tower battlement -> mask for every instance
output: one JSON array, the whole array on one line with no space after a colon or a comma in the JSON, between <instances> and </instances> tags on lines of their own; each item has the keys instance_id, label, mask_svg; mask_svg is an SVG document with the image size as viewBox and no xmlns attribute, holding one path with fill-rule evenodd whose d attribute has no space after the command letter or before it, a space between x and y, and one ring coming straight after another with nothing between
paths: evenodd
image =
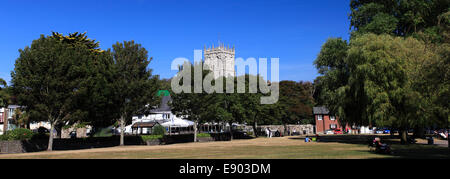
<instances>
[{"instance_id":1,"label":"tower battlement","mask_svg":"<svg viewBox=\"0 0 450 179\"><path fill-rule=\"evenodd\" d=\"M206 47L205 45L204 50L205 53L222 52L226 52L233 53L234 55L235 51L235 47L234 46L230 48L230 46L225 46L222 42L220 45L216 47L213 45L207 48Z\"/></svg>"},{"instance_id":2,"label":"tower battlement","mask_svg":"<svg viewBox=\"0 0 450 179\"><path fill-rule=\"evenodd\" d=\"M230 48L229 46L225 46L222 42L219 46L216 47L213 45L207 49L205 45L204 52L204 62L208 69L212 71L213 71L215 79L223 76L228 77L234 77L235 75L235 49L234 47Z\"/></svg>"}]
</instances>

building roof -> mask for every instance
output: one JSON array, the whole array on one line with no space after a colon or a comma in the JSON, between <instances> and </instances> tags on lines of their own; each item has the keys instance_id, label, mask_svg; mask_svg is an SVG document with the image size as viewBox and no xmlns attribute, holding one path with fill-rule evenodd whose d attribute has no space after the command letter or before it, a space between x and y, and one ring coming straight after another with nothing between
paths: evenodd
<instances>
[{"instance_id":1,"label":"building roof","mask_svg":"<svg viewBox=\"0 0 450 179\"><path fill-rule=\"evenodd\" d=\"M328 108L322 106L320 107L313 107L313 114L329 114L329 112Z\"/></svg>"},{"instance_id":2,"label":"building roof","mask_svg":"<svg viewBox=\"0 0 450 179\"><path fill-rule=\"evenodd\" d=\"M8 105L8 108L11 109L21 108L23 106L15 105Z\"/></svg>"},{"instance_id":3,"label":"building roof","mask_svg":"<svg viewBox=\"0 0 450 179\"><path fill-rule=\"evenodd\" d=\"M150 113L155 113L160 112L171 111L171 107L167 104L172 101L172 98L169 96L163 96L161 100L161 102L157 109L150 110Z\"/></svg>"},{"instance_id":4,"label":"building roof","mask_svg":"<svg viewBox=\"0 0 450 179\"><path fill-rule=\"evenodd\" d=\"M137 122L133 124L132 127L133 128L151 128L157 124L159 123L156 122Z\"/></svg>"},{"instance_id":5,"label":"building roof","mask_svg":"<svg viewBox=\"0 0 450 179\"><path fill-rule=\"evenodd\" d=\"M157 96L162 96L160 95L165 96L170 96L170 92L167 90L159 90L157 94Z\"/></svg>"}]
</instances>

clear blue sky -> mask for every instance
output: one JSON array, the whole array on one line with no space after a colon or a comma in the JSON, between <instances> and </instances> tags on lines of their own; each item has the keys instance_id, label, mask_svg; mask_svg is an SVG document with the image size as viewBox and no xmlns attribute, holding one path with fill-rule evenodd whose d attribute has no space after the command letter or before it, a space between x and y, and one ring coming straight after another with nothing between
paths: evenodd
<instances>
[{"instance_id":1,"label":"clear blue sky","mask_svg":"<svg viewBox=\"0 0 450 179\"><path fill-rule=\"evenodd\" d=\"M86 32L89 37L99 41L102 49L110 48L116 41L134 40L141 44L149 51L149 55L154 59L150 65L154 72L164 78L171 78L176 72L170 70L171 61L178 57L184 57L193 60L193 50L216 44L220 35L220 41L229 44L236 46L236 56L244 58L255 57L276 57L280 58L280 80L311 81L318 75L312 63L317 56L323 43L330 37L342 37L348 40L349 32L349 0L326 0L318 1L296 0L140 0L78 0L74 1L48 0L0 0L0 78L11 80L10 73L14 68L15 61L19 55L18 50L30 45L33 40L39 38L40 34L49 35L53 31L65 34L73 32Z\"/></svg>"}]
</instances>

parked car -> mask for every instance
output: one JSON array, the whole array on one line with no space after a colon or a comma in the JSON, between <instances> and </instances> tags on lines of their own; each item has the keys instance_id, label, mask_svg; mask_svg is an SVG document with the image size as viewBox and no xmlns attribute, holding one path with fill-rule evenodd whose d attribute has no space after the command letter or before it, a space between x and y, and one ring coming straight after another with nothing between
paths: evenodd
<instances>
[{"instance_id":1,"label":"parked car","mask_svg":"<svg viewBox=\"0 0 450 179\"><path fill-rule=\"evenodd\" d=\"M339 129L335 129L333 133L336 134L343 134L343 132Z\"/></svg>"},{"instance_id":2,"label":"parked car","mask_svg":"<svg viewBox=\"0 0 450 179\"><path fill-rule=\"evenodd\" d=\"M391 131L388 129L384 129L383 133L386 134L390 134Z\"/></svg>"},{"instance_id":3,"label":"parked car","mask_svg":"<svg viewBox=\"0 0 450 179\"><path fill-rule=\"evenodd\" d=\"M377 134L383 134L384 132L384 130L383 129L379 129L374 132Z\"/></svg>"},{"instance_id":4,"label":"parked car","mask_svg":"<svg viewBox=\"0 0 450 179\"><path fill-rule=\"evenodd\" d=\"M332 130L327 130L326 129L325 134L334 134L334 131Z\"/></svg>"},{"instance_id":5,"label":"parked car","mask_svg":"<svg viewBox=\"0 0 450 179\"><path fill-rule=\"evenodd\" d=\"M77 135L76 131L72 131L68 134L71 136L69 137L73 139L77 137Z\"/></svg>"}]
</instances>

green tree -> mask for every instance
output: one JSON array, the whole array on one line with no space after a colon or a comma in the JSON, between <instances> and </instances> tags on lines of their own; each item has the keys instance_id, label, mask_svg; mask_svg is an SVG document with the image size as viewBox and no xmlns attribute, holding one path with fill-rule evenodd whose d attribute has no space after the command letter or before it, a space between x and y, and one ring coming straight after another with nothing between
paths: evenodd
<instances>
[{"instance_id":1,"label":"green tree","mask_svg":"<svg viewBox=\"0 0 450 179\"><path fill-rule=\"evenodd\" d=\"M193 80L195 76L195 68L199 69L200 68L202 69L201 74L201 81L203 81L210 72L209 70L203 70L203 63L197 63L193 64L186 62L180 69L177 76L182 77L190 77L189 85L190 92L183 91L179 93L171 92L172 96L172 101L170 105L174 114L178 116L185 117L189 120L194 121L194 142L197 142L198 128L198 123L210 122L214 120L214 113L211 109L213 108L214 102L211 94L207 94L203 89L199 94L194 92L195 85L195 81ZM179 85L185 85L184 80L180 80ZM190 70L182 70L187 68L190 67Z\"/></svg>"},{"instance_id":2,"label":"green tree","mask_svg":"<svg viewBox=\"0 0 450 179\"><path fill-rule=\"evenodd\" d=\"M116 105L119 118L118 122L120 126L121 135L120 140L120 145L124 145L124 131L127 124L131 122L132 115L139 113L144 113L153 106L158 103L156 93L158 89L158 76L152 75L152 69L149 69L148 66L152 59L148 57L148 53L146 49L133 41L125 41L122 43L118 42L113 45L112 55L114 63L114 83L111 85L114 90L114 105Z\"/></svg>"},{"instance_id":3,"label":"green tree","mask_svg":"<svg viewBox=\"0 0 450 179\"><path fill-rule=\"evenodd\" d=\"M315 85L318 90L316 97L318 104L327 106L332 114L338 115L340 120L341 126L346 126L347 122L351 121L359 125L364 125L365 123L357 119L361 119L363 106L359 103L353 101L348 97L349 89L345 87L348 83L350 73L347 62L348 49L350 48L348 42L340 38L330 38L323 46L317 58L314 63L319 73L323 76L317 77Z\"/></svg>"},{"instance_id":4,"label":"green tree","mask_svg":"<svg viewBox=\"0 0 450 179\"><path fill-rule=\"evenodd\" d=\"M434 33L435 28L439 23L439 16L448 11L450 3L446 0L429 0L425 1L421 0L352 0L350 4L351 11L350 18L351 27L353 30L354 34L363 34L367 33L384 34L391 34L397 36L410 36L421 32Z\"/></svg>"},{"instance_id":5,"label":"green tree","mask_svg":"<svg viewBox=\"0 0 450 179\"><path fill-rule=\"evenodd\" d=\"M3 89L7 88L7 84L5 80L1 78L0 79L0 107L3 107L7 105L7 97L8 99L6 91Z\"/></svg>"},{"instance_id":6,"label":"green tree","mask_svg":"<svg viewBox=\"0 0 450 179\"><path fill-rule=\"evenodd\" d=\"M70 120L78 120L86 116L86 112L80 109L79 100L86 93L86 86L83 85L87 78L87 72L89 61L95 61L96 57L95 53L92 53L92 48L86 44L72 43L67 43L54 33L53 36L46 36L42 35L39 39L33 41L30 47L19 50L20 55L15 64L15 68L12 74L12 84L14 92L17 96L18 103L22 106L25 106L25 110L30 113L30 117L37 116L34 120L41 119L46 120L51 124L50 135L48 146L48 150L52 150L53 144L54 130L56 125L63 124Z\"/></svg>"},{"instance_id":7,"label":"green tree","mask_svg":"<svg viewBox=\"0 0 450 179\"><path fill-rule=\"evenodd\" d=\"M427 51L423 43L412 38L405 39L401 38L396 38L386 35L379 36L372 34L367 34L353 40L349 49L347 61L350 71L350 75L349 82L346 87L352 92L348 96L357 102L362 98L365 103L362 104L365 110L362 114L361 118L365 118L370 123L380 126L394 126L400 128L402 142L406 143L407 129L418 126L423 126L424 122L432 122L427 117L427 105L426 100L423 95L414 87L417 83L417 78L422 68L418 65L428 61L429 57L433 57L433 53Z\"/></svg>"},{"instance_id":8,"label":"green tree","mask_svg":"<svg viewBox=\"0 0 450 179\"><path fill-rule=\"evenodd\" d=\"M283 119L283 124L291 124L306 123L310 122L313 117L312 113L312 109L314 105L314 100L312 97L312 83L308 82L304 82L300 81L301 82L289 81L280 81L280 103L286 104L287 110L287 118Z\"/></svg>"}]
</instances>

